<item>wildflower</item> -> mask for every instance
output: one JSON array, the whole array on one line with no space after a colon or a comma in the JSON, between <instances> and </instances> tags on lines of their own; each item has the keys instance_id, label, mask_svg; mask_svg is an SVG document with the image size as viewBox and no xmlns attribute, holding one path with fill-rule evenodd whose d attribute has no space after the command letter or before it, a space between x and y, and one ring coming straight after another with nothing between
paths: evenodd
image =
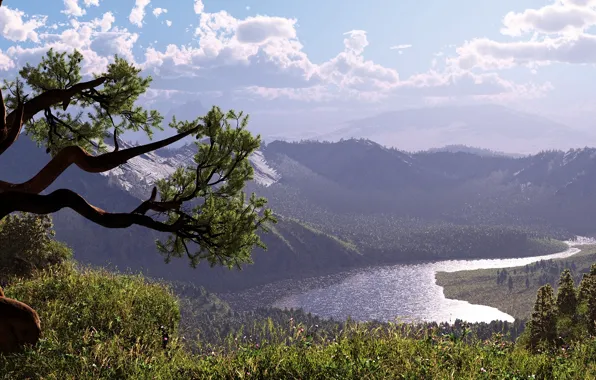
<instances>
[{"instance_id":1,"label":"wildflower","mask_svg":"<svg viewBox=\"0 0 596 380\"><path fill-rule=\"evenodd\" d=\"M482 370L480 371L484 373L487 372L485 368L484 370L483 366L480 370Z\"/></svg>"}]
</instances>

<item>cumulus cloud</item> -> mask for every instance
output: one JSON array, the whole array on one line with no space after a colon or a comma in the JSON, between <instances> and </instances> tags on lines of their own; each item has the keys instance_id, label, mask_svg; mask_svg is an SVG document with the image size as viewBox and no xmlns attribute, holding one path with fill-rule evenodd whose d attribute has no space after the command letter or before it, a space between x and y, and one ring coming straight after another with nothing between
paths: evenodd
<instances>
[{"instance_id":1,"label":"cumulus cloud","mask_svg":"<svg viewBox=\"0 0 596 380\"><path fill-rule=\"evenodd\" d=\"M596 24L596 10L586 7L569 6L558 4L554 4L538 9L528 9L521 13L510 12L504 18L503 22L504 26L501 30L502 34L513 36L519 36L525 33L536 32L551 34L556 34L570 32L580 32Z\"/></svg>"},{"instance_id":2,"label":"cumulus cloud","mask_svg":"<svg viewBox=\"0 0 596 380\"><path fill-rule=\"evenodd\" d=\"M7 70L11 69L15 66L13 61L9 56L5 54L0 50L0 70Z\"/></svg>"},{"instance_id":3,"label":"cumulus cloud","mask_svg":"<svg viewBox=\"0 0 596 380\"><path fill-rule=\"evenodd\" d=\"M37 35L35 29L43 24L31 24L25 29L22 13L11 21L12 29L28 30L19 34L11 32L16 40L35 40L40 42L34 45L13 46L0 53L0 70L10 70L27 62L35 64L49 48L69 52L77 48L84 55L83 75L103 70L116 54L135 63L154 78L152 86L155 91L172 95L204 92L262 99L286 99L298 102L325 102L340 101L375 102L407 96L437 99L461 96L504 98L522 97L529 98L542 96L551 89L549 84L517 84L503 79L493 73L476 74L468 71L476 67L497 68L521 58L521 53L499 45L495 46L490 40L474 40L458 49L458 56L443 70L438 70L439 65L433 65L430 71L403 79L396 68L379 64L366 57L369 40L365 30L351 30L337 36L338 40L343 39L343 48L328 60L314 63L308 56L298 36L297 19L261 15L242 18L237 18L223 10L211 13L206 12L202 0L196 0L193 5L197 20L191 41L172 40L166 47L139 46L140 35L117 25L113 12L105 12L101 17L86 21L72 17L67 24L57 24L55 29L47 28L45 33ZM128 18L133 25L142 26L149 0L135 0L135 5ZM561 46L578 35L561 34L547 37ZM163 8L153 8L152 12L157 18L168 11ZM409 43L389 47L399 51L410 48ZM99 5L99 0L83 0L84 6ZM65 0L65 4L78 5L76 1ZM162 20L169 28L172 24L171 20ZM498 57L489 59L487 52ZM543 55L548 58L550 53L546 50ZM0 23L3 18L0 7ZM538 44L544 40L532 40ZM569 50L568 55L576 54Z\"/></svg>"},{"instance_id":4,"label":"cumulus cloud","mask_svg":"<svg viewBox=\"0 0 596 380\"><path fill-rule=\"evenodd\" d=\"M29 40L36 42L38 41L38 34L35 30L45 25L47 17L39 18L41 17L31 18L26 21L23 20L24 12L6 7L5 5L0 8L0 32L3 37L11 41L17 41L21 42Z\"/></svg>"},{"instance_id":5,"label":"cumulus cloud","mask_svg":"<svg viewBox=\"0 0 596 380\"><path fill-rule=\"evenodd\" d=\"M39 35L40 43L30 47L25 47L18 45L11 46L7 49L5 55L14 63L6 65L5 59L0 58L0 69L6 70L16 67L21 67L26 63L36 65L51 47L59 52L71 52L76 49L82 53L84 58L82 62L82 75L89 75L103 71L109 62L113 60L113 55L117 54L134 62L134 57L132 51L134 45L138 39L138 35L130 32L123 28L112 27L116 19L111 12L105 12L102 17L86 21L71 20L70 26L58 32L53 30L52 33L44 33Z\"/></svg>"},{"instance_id":6,"label":"cumulus cloud","mask_svg":"<svg viewBox=\"0 0 596 380\"><path fill-rule=\"evenodd\" d=\"M203 0L195 0L194 3L194 10L196 14L200 14L204 12L204 5L202 1Z\"/></svg>"},{"instance_id":7,"label":"cumulus cloud","mask_svg":"<svg viewBox=\"0 0 596 380\"><path fill-rule=\"evenodd\" d=\"M470 70L475 68L485 70L506 69L521 65L526 66L535 73L538 66L556 63L585 64L596 63L596 35L589 32L591 27L596 26L596 0L556 0L555 2L537 9L528 9L522 12L511 12L504 16L501 33L508 36L522 38L511 41L504 42L483 38L477 38L467 42L456 49L457 56L447 58L448 63L462 69ZM522 39L526 34L528 38Z\"/></svg>"},{"instance_id":8,"label":"cumulus cloud","mask_svg":"<svg viewBox=\"0 0 596 380\"><path fill-rule=\"evenodd\" d=\"M110 30L112 26L112 25L115 21L115 18L112 12L105 12L101 19L93 19L92 24L99 27L101 32L106 32Z\"/></svg>"},{"instance_id":9,"label":"cumulus cloud","mask_svg":"<svg viewBox=\"0 0 596 380\"><path fill-rule=\"evenodd\" d=\"M84 4L86 7L90 7L91 5L98 6L99 6L99 0L83 0Z\"/></svg>"},{"instance_id":10,"label":"cumulus cloud","mask_svg":"<svg viewBox=\"0 0 596 380\"><path fill-rule=\"evenodd\" d=\"M423 75L402 79L396 69L378 64L364 56L369 43L366 30L352 30L344 33L343 50L327 61L317 64L313 63L305 53L297 35L296 20L278 17L259 16L237 19L225 11L210 13L205 12L201 2L198 25L195 30L197 46L169 44L163 51L152 47L146 49L143 67L154 75L154 84L162 88L173 88L190 91L198 86L204 90L231 91L236 94L250 94L267 99L281 98L304 101L328 101L348 98L371 101L376 101L400 94L409 94L413 96L474 96L508 94L518 93L522 96L534 97L541 96L550 90L550 86L530 84L518 85L501 79L495 74L471 74L462 69L441 72L433 70ZM399 50L411 47L405 44L394 46Z\"/></svg>"},{"instance_id":11,"label":"cumulus cloud","mask_svg":"<svg viewBox=\"0 0 596 380\"><path fill-rule=\"evenodd\" d=\"M244 43L254 43L259 44L265 42L269 39L273 38L290 39L296 38L296 31L294 27L296 20L279 17L274 17L258 16L256 17L250 17L237 24L236 29L236 37L239 42Z\"/></svg>"},{"instance_id":12,"label":"cumulus cloud","mask_svg":"<svg viewBox=\"0 0 596 380\"><path fill-rule=\"evenodd\" d=\"M138 27L142 27L144 16L145 18L145 8L150 2L150 0L135 0L135 5L131 11L129 15L129 21Z\"/></svg>"},{"instance_id":13,"label":"cumulus cloud","mask_svg":"<svg viewBox=\"0 0 596 380\"><path fill-rule=\"evenodd\" d=\"M79 0L64 0L64 3L65 9L61 12L67 15L77 17L83 16L86 12L86 11L79 6L78 1Z\"/></svg>"},{"instance_id":14,"label":"cumulus cloud","mask_svg":"<svg viewBox=\"0 0 596 380\"><path fill-rule=\"evenodd\" d=\"M167 13L168 11L168 10L164 8L161 8L157 7L159 8L154 8L152 12L155 17L159 17L162 13Z\"/></svg>"}]
</instances>

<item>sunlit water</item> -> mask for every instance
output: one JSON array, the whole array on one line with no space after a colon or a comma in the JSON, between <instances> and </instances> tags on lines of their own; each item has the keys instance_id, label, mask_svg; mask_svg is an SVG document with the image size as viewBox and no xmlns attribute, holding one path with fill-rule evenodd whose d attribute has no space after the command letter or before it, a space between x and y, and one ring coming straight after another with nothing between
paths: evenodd
<instances>
[{"instance_id":1,"label":"sunlit water","mask_svg":"<svg viewBox=\"0 0 596 380\"><path fill-rule=\"evenodd\" d=\"M320 316L342 320L350 317L355 320L404 321L422 321L453 322L456 318L472 322L488 322L495 320L514 321L513 317L493 307L471 304L465 301L445 299L442 288L436 284L435 276L436 272L451 272L467 270L521 266L545 259L565 258L578 253L579 249L572 246L586 243L585 238L568 243L571 247L563 252L543 256L509 259L463 260L453 260L413 265L399 265L363 270L352 274L334 285L314 289L301 293L287 296L274 302L273 306L281 308L299 308Z\"/></svg>"}]
</instances>

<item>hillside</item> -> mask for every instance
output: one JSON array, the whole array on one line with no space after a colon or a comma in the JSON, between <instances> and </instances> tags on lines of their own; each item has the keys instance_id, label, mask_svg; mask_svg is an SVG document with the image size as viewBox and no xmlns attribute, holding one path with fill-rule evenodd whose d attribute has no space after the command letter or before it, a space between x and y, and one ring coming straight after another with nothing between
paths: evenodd
<instances>
[{"instance_id":1,"label":"hillside","mask_svg":"<svg viewBox=\"0 0 596 380\"><path fill-rule=\"evenodd\" d=\"M537 252L533 240L547 238L565 239L577 234L587 235L591 225L587 223L596 207L589 178L582 174L596 166L592 149L565 152L551 151L528 157L483 156L461 152L427 152L409 153L387 148L367 140L347 140L337 143L304 142L300 143L272 142L249 158L255 170L255 179L248 184L246 190L266 197L280 220L271 233L261 235L269 249L254 251L254 264L245 266L241 272L201 265L193 271L181 259L165 265L153 245L159 234L139 228L123 230L107 230L84 220L66 209L54 215L58 237L72 246L81 262L142 270L153 276L194 282L216 291L231 291L285 279L323 275L361 266L436 259L532 255ZM153 182L169 174L177 167L187 165L193 154L191 144L177 148L162 150L135 158L121 168L102 175L81 173L75 168L69 168L50 189L68 186L99 207L111 210L132 210L146 197ZM14 147L4 155L0 165L6 179L16 181L26 179L46 163L47 155L23 135ZM541 247L548 253L558 248Z\"/></svg>"}]
</instances>

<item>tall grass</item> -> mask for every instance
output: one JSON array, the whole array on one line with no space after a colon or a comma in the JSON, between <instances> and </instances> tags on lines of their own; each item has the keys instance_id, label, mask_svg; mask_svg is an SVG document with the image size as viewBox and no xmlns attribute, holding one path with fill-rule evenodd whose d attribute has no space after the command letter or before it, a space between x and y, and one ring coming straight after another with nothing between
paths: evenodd
<instances>
[{"instance_id":1,"label":"tall grass","mask_svg":"<svg viewBox=\"0 0 596 380\"><path fill-rule=\"evenodd\" d=\"M445 331L441 328L417 329L411 326L395 324L374 325L349 322L332 331L320 329L318 325L306 326L289 319L283 326L270 319L227 335L222 344L207 347L205 342L187 336L184 344L178 332L180 314L178 301L169 288L146 280L142 276L117 275L101 270L79 269L67 264L64 268L46 271L33 278L18 282L6 289L7 295L29 303L38 310L43 323L43 337L37 346L22 353L0 357L0 379L302 379L596 379L596 340L592 338L563 350L533 354L498 335L486 340L478 339L464 331L460 334ZM160 326L164 326L170 338L165 348ZM195 345L203 348L196 351L188 347Z\"/></svg>"}]
</instances>

